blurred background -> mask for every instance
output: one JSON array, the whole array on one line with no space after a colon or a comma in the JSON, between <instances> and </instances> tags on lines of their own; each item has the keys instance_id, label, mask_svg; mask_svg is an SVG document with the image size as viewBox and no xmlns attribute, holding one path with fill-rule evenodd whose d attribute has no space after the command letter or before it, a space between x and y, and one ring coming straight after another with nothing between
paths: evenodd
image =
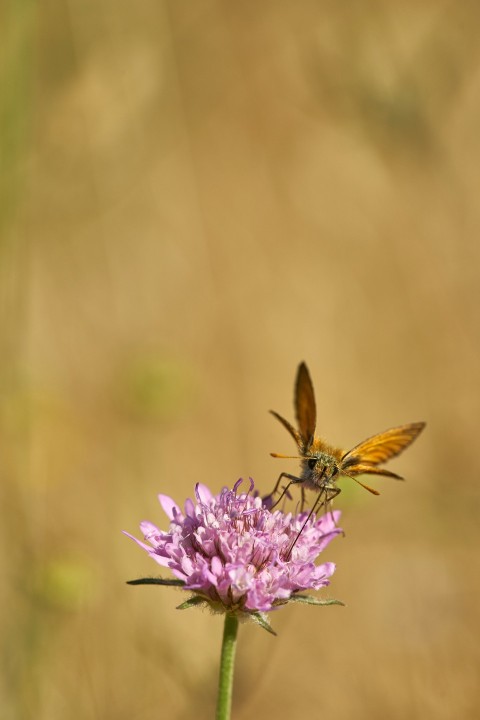
<instances>
[{"instance_id":1,"label":"blurred background","mask_svg":"<svg viewBox=\"0 0 480 720\"><path fill-rule=\"evenodd\" d=\"M200 480L215 490L251 475L261 493L269 492L281 470L296 472L296 461L271 459L269 451L293 452L291 437L267 412L271 407L293 421L293 383L298 362L308 362L317 395L319 433L345 449L393 425L421 420L429 424L419 441L388 467L408 478L404 484L380 478L372 482L383 494L376 499L346 479L338 501L345 533L324 554L338 566L327 595L347 602L347 608L290 607L270 616L277 639L250 625L241 626L233 717L423 718L477 718L480 714L478 455L479 378L480 84L479 5L474 2L220 2L134 2L4 0L0 10L0 291L1 299L0 408L2 664L0 700L3 719L212 718L214 710L222 620L207 613L174 610L185 597L174 589L125 586L126 579L158 574L159 569L121 530L137 533L142 518L167 526L155 496L162 491L182 503Z\"/></svg>"}]
</instances>

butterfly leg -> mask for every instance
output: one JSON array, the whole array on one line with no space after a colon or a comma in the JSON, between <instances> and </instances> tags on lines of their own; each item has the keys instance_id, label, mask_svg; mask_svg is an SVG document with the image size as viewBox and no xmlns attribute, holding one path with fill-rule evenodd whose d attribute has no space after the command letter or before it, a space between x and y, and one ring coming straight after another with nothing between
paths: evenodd
<instances>
[{"instance_id":1,"label":"butterfly leg","mask_svg":"<svg viewBox=\"0 0 480 720\"><path fill-rule=\"evenodd\" d=\"M326 497L322 502L322 496L327 494L325 488L322 488L319 493L307 517L300 530L296 536L293 542L290 546L285 557L287 561L290 557L292 552L295 545L310 519L317 509L329 501ZM338 489L337 494L341 491Z\"/></svg>"},{"instance_id":2,"label":"butterfly leg","mask_svg":"<svg viewBox=\"0 0 480 720\"><path fill-rule=\"evenodd\" d=\"M288 473L281 473L279 477L271 494L265 497L264 501L268 498L272 498L278 490L281 481L284 477L291 481L283 489L280 496L270 509L272 510L277 506L288 491L291 484L294 484L302 481L301 479Z\"/></svg>"},{"instance_id":3,"label":"butterfly leg","mask_svg":"<svg viewBox=\"0 0 480 720\"><path fill-rule=\"evenodd\" d=\"M303 485L301 487L301 505L300 512L303 512L305 507L306 501L305 489Z\"/></svg>"},{"instance_id":4,"label":"butterfly leg","mask_svg":"<svg viewBox=\"0 0 480 720\"><path fill-rule=\"evenodd\" d=\"M330 512L331 518L333 523L336 528L337 526L333 513L332 504L333 499L341 492L341 489L337 487L331 488L329 492L327 492L327 496L323 504L325 505L326 512ZM345 536L345 532L343 530L341 535Z\"/></svg>"}]
</instances>

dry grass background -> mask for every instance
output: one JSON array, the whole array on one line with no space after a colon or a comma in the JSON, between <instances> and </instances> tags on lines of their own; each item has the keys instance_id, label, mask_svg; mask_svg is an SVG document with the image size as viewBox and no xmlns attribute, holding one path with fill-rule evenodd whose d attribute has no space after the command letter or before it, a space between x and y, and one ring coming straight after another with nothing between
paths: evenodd
<instances>
[{"instance_id":1,"label":"dry grass background","mask_svg":"<svg viewBox=\"0 0 480 720\"><path fill-rule=\"evenodd\" d=\"M175 611L181 596L171 589L126 587L124 580L157 572L147 557L120 533L145 518L163 522L155 497L160 490L182 500L199 480L215 489L251 474L261 490L269 490L283 466L267 453L293 451L289 436L266 412L272 407L291 419L294 372L300 359L308 361L316 388L320 428L331 442L347 446L394 424L423 419L429 424L422 438L391 467L409 478L405 485L378 479L379 499L346 484L339 501L347 536L331 545L326 556L339 564L329 593L348 602L348 608L289 608L270 617L280 637L274 639L255 627L241 626L234 717L411 718L477 718L480 712L478 458L479 377L480 83L479 7L475 2L220 2L126 2L55 0L41 4L5 0L0 12L1 178L1 253L0 456L2 500L2 718L211 718L213 710L222 621L206 613Z\"/></svg>"}]
</instances>

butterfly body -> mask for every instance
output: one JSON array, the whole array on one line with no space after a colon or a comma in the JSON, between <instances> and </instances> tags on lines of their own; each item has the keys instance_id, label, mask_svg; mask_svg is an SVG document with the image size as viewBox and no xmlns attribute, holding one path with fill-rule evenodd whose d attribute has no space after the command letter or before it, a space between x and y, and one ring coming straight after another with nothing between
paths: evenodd
<instances>
[{"instance_id":1,"label":"butterfly body","mask_svg":"<svg viewBox=\"0 0 480 720\"><path fill-rule=\"evenodd\" d=\"M316 425L316 407L313 387L306 364L302 363L298 367L295 389L295 407L298 426L298 430L275 411L270 411L287 430L296 442L301 463L301 473L297 476L285 472L280 475L272 495L276 492L283 476L290 481L281 496L286 493L290 484L301 484L302 488L315 490L319 493L313 509L320 504L327 504L341 491L336 482L342 476L348 476L370 492L378 496L379 492L358 480L356 476L364 474L379 475L403 479L398 475L379 466L399 454L412 443L425 426L424 422L412 423L392 428L369 438L348 451L341 450L329 445L315 435ZM274 457L291 457L272 453Z\"/></svg>"},{"instance_id":2,"label":"butterfly body","mask_svg":"<svg viewBox=\"0 0 480 720\"><path fill-rule=\"evenodd\" d=\"M327 448L324 443L316 442L317 447L312 446L303 458L301 458L301 471L299 474L299 478L306 489L318 490L324 487L334 487L339 474L340 466L341 451L336 450L327 446Z\"/></svg>"}]
</instances>

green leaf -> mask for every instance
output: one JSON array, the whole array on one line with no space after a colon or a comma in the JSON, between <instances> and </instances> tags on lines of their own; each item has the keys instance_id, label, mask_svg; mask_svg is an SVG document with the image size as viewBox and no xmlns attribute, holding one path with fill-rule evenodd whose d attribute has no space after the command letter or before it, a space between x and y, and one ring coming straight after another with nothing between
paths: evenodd
<instances>
[{"instance_id":1,"label":"green leaf","mask_svg":"<svg viewBox=\"0 0 480 720\"><path fill-rule=\"evenodd\" d=\"M265 613L259 611L249 614L252 620L257 624L268 632L275 636L278 635L271 627L268 621Z\"/></svg>"},{"instance_id":2,"label":"green leaf","mask_svg":"<svg viewBox=\"0 0 480 720\"><path fill-rule=\"evenodd\" d=\"M141 578L135 580L127 581L127 584L134 585L158 585L171 586L182 587L186 584L184 581L177 579L151 578Z\"/></svg>"},{"instance_id":3,"label":"green leaf","mask_svg":"<svg viewBox=\"0 0 480 720\"><path fill-rule=\"evenodd\" d=\"M295 602L305 604L321 606L336 605L345 606L345 604L341 601L333 599L322 599L307 595L302 595L294 594L290 597L288 602Z\"/></svg>"},{"instance_id":4,"label":"green leaf","mask_svg":"<svg viewBox=\"0 0 480 720\"><path fill-rule=\"evenodd\" d=\"M207 603L206 599L200 596L193 596L193 597L184 602L175 608L179 610L190 609L188 608L199 606Z\"/></svg>"}]
</instances>

